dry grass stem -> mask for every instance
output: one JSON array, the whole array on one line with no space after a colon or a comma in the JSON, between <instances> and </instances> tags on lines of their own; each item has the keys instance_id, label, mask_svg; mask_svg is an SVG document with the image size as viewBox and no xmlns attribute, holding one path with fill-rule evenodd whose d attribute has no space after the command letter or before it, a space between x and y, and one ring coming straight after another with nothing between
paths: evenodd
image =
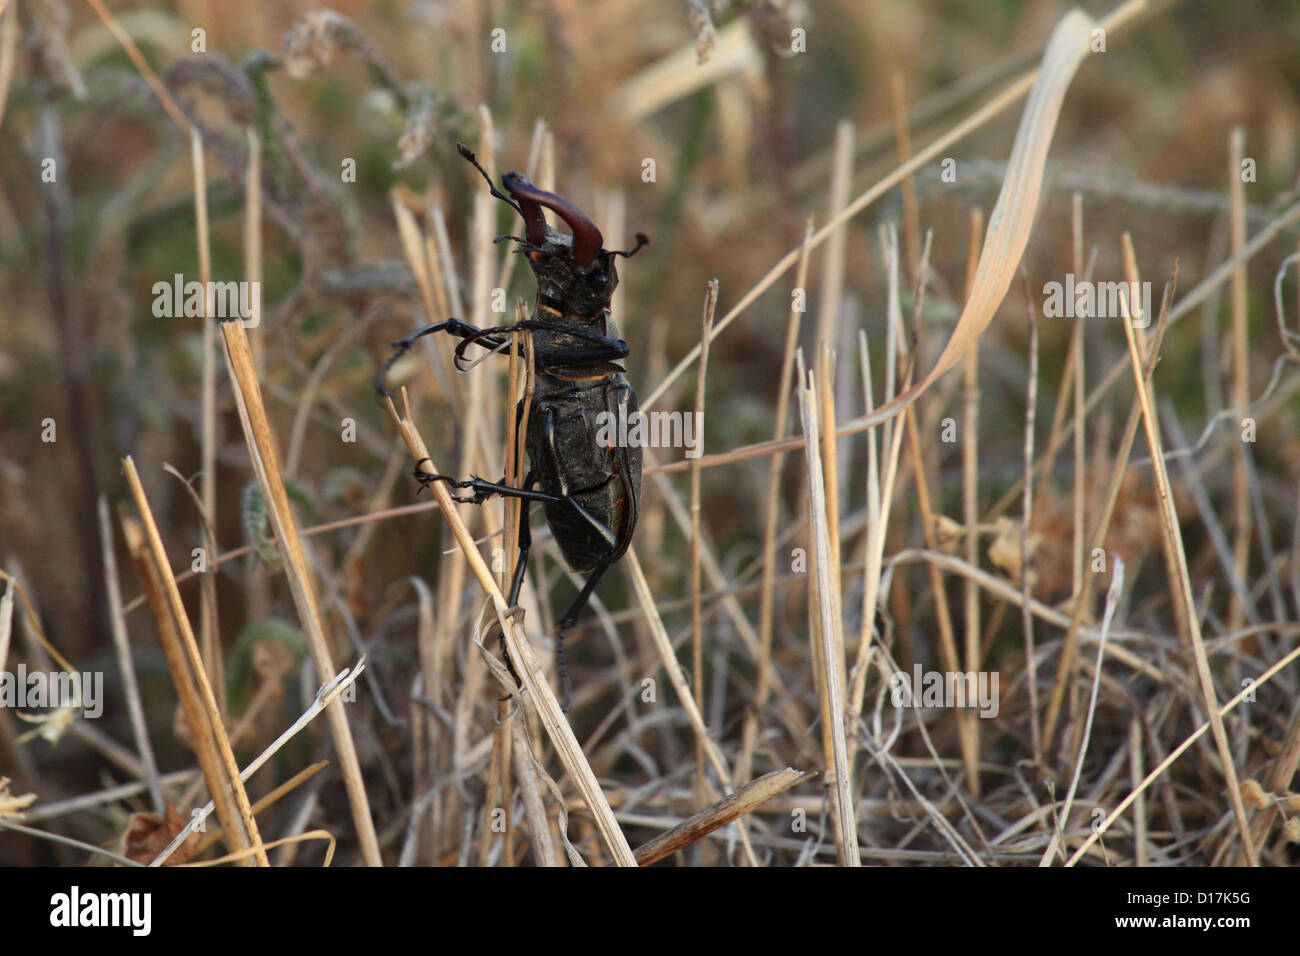
<instances>
[{"instance_id":1,"label":"dry grass stem","mask_svg":"<svg viewBox=\"0 0 1300 956\"><path fill-rule=\"evenodd\" d=\"M98 504L103 550L103 562L109 606L110 624L131 726L137 752L146 772L146 781L155 812L161 814L164 810L164 801L153 749L148 732L128 634L122 609L121 592L109 507L106 500L101 497ZM7 642L0 633L0 669L3 669ZM6 629L0 620L0 632ZM11 613L12 601L8 597Z\"/></svg>"},{"instance_id":2,"label":"dry grass stem","mask_svg":"<svg viewBox=\"0 0 1300 956\"><path fill-rule=\"evenodd\" d=\"M816 589L821 650L815 661L820 671L818 686L822 699L823 738L826 762L825 783L828 795L833 798L832 816L841 865L860 867L857 827L853 803L846 738L845 715L843 645L841 626L835 613L834 590L830 577L836 567L832 563L827 523L825 483L819 446L815 375L809 373L806 386L801 375L799 392L800 412L804 431L816 567Z\"/></svg>"},{"instance_id":3,"label":"dry grass stem","mask_svg":"<svg viewBox=\"0 0 1300 956\"><path fill-rule=\"evenodd\" d=\"M1231 807L1237 823L1243 852L1251 866L1257 862L1238 782L1234 760L1220 714L1193 594L1181 530L1173 500L1159 436L1155 424L1155 413L1149 383L1143 373L1143 364L1125 297L1121 294L1124 326L1139 405L1148 443L1152 450L1154 475L1164 538L1177 560L1177 585L1187 618L1195 661L1195 674L1199 682L1225 779Z\"/></svg>"},{"instance_id":4,"label":"dry grass stem","mask_svg":"<svg viewBox=\"0 0 1300 956\"><path fill-rule=\"evenodd\" d=\"M249 799L240 779L233 752L197 643L177 587L157 525L132 459L128 456L124 461L124 468L140 517L153 564L159 573L169 609L179 632L184 658L177 653L169 661L179 693L189 685L181 677L187 665L192 672L194 694L182 693L182 698L192 697L186 713L192 735L199 741L210 739L216 755L208 758L210 774L208 778L209 791L217 801L228 788L233 792L238 818L228 812L221 822L226 831L235 836L237 850L252 844L257 865L270 866L251 812ZM236 827L236 819L242 824L242 830Z\"/></svg>"},{"instance_id":5,"label":"dry grass stem","mask_svg":"<svg viewBox=\"0 0 1300 956\"><path fill-rule=\"evenodd\" d=\"M701 598L701 537L700 514L701 486L699 469L692 469L690 476L691 562L693 695L697 709L703 712L704 704L703 624ZM702 436L708 365L709 344L718 297L719 283L715 278L707 286L703 312L701 339L701 354L697 376L694 415ZM703 738L696 738L697 783L701 807L705 801L705 783L706 777Z\"/></svg>"},{"instance_id":6,"label":"dry grass stem","mask_svg":"<svg viewBox=\"0 0 1300 956\"><path fill-rule=\"evenodd\" d=\"M284 564L293 599L320 680L328 681L335 672L316 598L315 590L279 465L273 436L265 410L244 325L236 321L221 324L228 370L252 464ZM327 715L364 860L369 867L382 865L359 762L343 703L336 700L328 709Z\"/></svg>"},{"instance_id":7,"label":"dry grass stem","mask_svg":"<svg viewBox=\"0 0 1300 956\"><path fill-rule=\"evenodd\" d=\"M785 768L762 776L637 848L635 854L639 865L646 866L665 858L725 825L754 811L768 801L813 776L790 768Z\"/></svg>"}]
</instances>

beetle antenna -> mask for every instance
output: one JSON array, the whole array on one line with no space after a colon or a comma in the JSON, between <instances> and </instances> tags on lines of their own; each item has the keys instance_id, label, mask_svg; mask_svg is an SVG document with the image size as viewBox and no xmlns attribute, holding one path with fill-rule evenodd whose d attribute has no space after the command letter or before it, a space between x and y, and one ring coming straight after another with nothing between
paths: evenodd
<instances>
[{"instance_id":1,"label":"beetle antenna","mask_svg":"<svg viewBox=\"0 0 1300 956\"><path fill-rule=\"evenodd\" d=\"M638 232L635 237L637 242L631 250L616 250L612 251L612 255L622 256L626 258L630 258L644 246L650 243L649 238L643 233Z\"/></svg>"},{"instance_id":2,"label":"beetle antenna","mask_svg":"<svg viewBox=\"0 0 1300 956\"><path fill-rule=\"evenodd\" d=\"M523 217L523 212L518 203L498 189L477 159L475 154L463 143L457 142L457 149L461 156L469 162L477 169L489 186L491 195L509 205Z\"/></svg>"}]
</instances>

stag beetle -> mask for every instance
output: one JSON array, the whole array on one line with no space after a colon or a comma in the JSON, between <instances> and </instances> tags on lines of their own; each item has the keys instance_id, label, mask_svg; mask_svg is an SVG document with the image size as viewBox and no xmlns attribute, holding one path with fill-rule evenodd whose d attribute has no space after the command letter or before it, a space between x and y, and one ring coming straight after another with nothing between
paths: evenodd
<instances>
[{"instance_id":1,"label":"stag beetle","mask_svg":"<svg viewBox=\"0 0 1300 956\"><path fill-rule=\"evenodd\" d=\"M618 281L615 258L629 258L650 240L638 232L632 250L606 251L600 230L565 197L538 188L519 172L507 172L501 180L509 196L498 190L471 150L459 142L456 149L486 180L492 196L510 205L524 220L525 236L499 236L519 244L515 251L526 255L539 287L531 318L515 324L481 329L455 318L430 324L393 343L394 351L376 375L376 390L388 396L384 381L388 369L422 336L444 331L463 339L455 349L455 368L464 372L465 349L473 343L495 351L507 344L510 333L523 330L532 334L536 382L525 442L529 468L520 488L472 477L467 480L421 472L419 462L414 475L423 487L437 480L473 494L453 497L458 502L480 504L496 494L522 499L517 562L507 603L517 604L531 542L527 504L540 501L557 545L572 570L587 577L579 593L557 623L556 657L566 711L571 697L563 642L605 572L627 551L638 518L642 464L641 447L604 447L597 439L601 414L632 416L637 410L636 397L619 363L629 355L627 343L619 338L609 305ZM571 237L546 224L543 208L553 211L570 227ZM516 409L516 448L523 411L522 400ZM519 679L506 655L512 675Z\"/></svg>"}]
</instances>

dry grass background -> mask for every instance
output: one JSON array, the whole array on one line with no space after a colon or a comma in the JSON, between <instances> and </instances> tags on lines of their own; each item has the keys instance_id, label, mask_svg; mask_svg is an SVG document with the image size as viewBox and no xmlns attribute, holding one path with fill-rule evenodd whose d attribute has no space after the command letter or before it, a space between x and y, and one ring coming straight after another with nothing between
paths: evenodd
<instances>
[{"instance_id":1,"label":"dry grass background","mask_svg":"<svg viewBox=\"0 0 1300 956\"><path fill-rule=\"evenodd\" d=\"M0 714L0 863L148 862L179 835L168 863L498 865L669 863L680 865L1187 865L1294 862L1300 842L1298 656L1300 629L1300 339L1295 278L1300 21L1286 1L1084 3L1111 31L1069 83L1042 179L1023 258L987 221L1000 192L1033 185L1007 160L1045 44L1069 7L1049 2L773 0L337 3L0 1L0 666L103 672L105 716ZM453 149L460 138L495 172L516 168L577 201L618 249L642 230L653 243L624 265L614 309L643 406L705 413L704 459L650 452L635 549L609 575L567 645L575 702L564 716L553 695L550 624L576 587L537 513L522 623L503 606L518 511L414 495L413 457L460 474L520 474L504 436L530 377L527 343L457 375L447 343L428 339L393 371L410 405L378 403L369 382L391 339L446 314L493 326L492 289L532 305L528 274L492 236L517 228ZM1151 280L1161 321L1044 318L1041 288L1070 274ZM175 276L263 282L259 327L153 316L153 284ZM999 713L893 707L889 676L921 667L997 674ZM871 413L934 369L956 328L975 345L901 414L877 423ZM526 684L512 699L496 646L500 629ZM216 797L205 833L182 834L192 809Z\"/></svg>"}]
</instances>

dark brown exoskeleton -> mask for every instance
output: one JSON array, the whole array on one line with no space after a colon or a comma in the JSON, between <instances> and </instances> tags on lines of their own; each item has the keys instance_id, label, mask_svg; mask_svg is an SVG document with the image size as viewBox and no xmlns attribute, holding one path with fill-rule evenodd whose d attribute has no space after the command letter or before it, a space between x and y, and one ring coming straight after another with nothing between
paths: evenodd
<instances>
[{"instance_id":1,"label":"dark brown exoskeleton","mask_svg":"<svg viewBox=\"0 0 1300 956\"><path fill-rule=\"evenodd\" d=\"M393 363L423 335L444 331L462 338L454 353L457 370L464 370L465 349L473 343L494 350L504 347L511 332L530 331L535 359L535 391L524 442L530 467L520 489L475 477L465 480L423 473L417 464L415 475L422 485L439 480L474 493L454 500L478 504L497 494L522 499L518 559L507 603L516 605L531 543L527 504L540 501L556 542L573 572L587 575L582 589L557 623L556 657L566 710L570 696L563 642L604 573L627 551L638 518L642 462L641 447L604 446L597 438L603 423L625 421L637 410L636 398L619 362L628 356L628 344L619 338L609 307L618 280L615 257L629 257L648 241L641 233L631 251L608 251L598 228L565 197L536 188L524 175L511 171L501 178L508 195L500 193L468 147L457 143L458 151L484 176L493 195L513 207L524 220L525 236L513 238L527 257L538 284L537 302L529 319L512 325L481 329L453 317L427 326L394 343L394 352L375 378L379 393L388 395L383 378ZM552 210L570 227L571 237L547 225L542 208ZM516 429L522 417L522 401L516 415Z\"/></svg>"}]
</instances>

